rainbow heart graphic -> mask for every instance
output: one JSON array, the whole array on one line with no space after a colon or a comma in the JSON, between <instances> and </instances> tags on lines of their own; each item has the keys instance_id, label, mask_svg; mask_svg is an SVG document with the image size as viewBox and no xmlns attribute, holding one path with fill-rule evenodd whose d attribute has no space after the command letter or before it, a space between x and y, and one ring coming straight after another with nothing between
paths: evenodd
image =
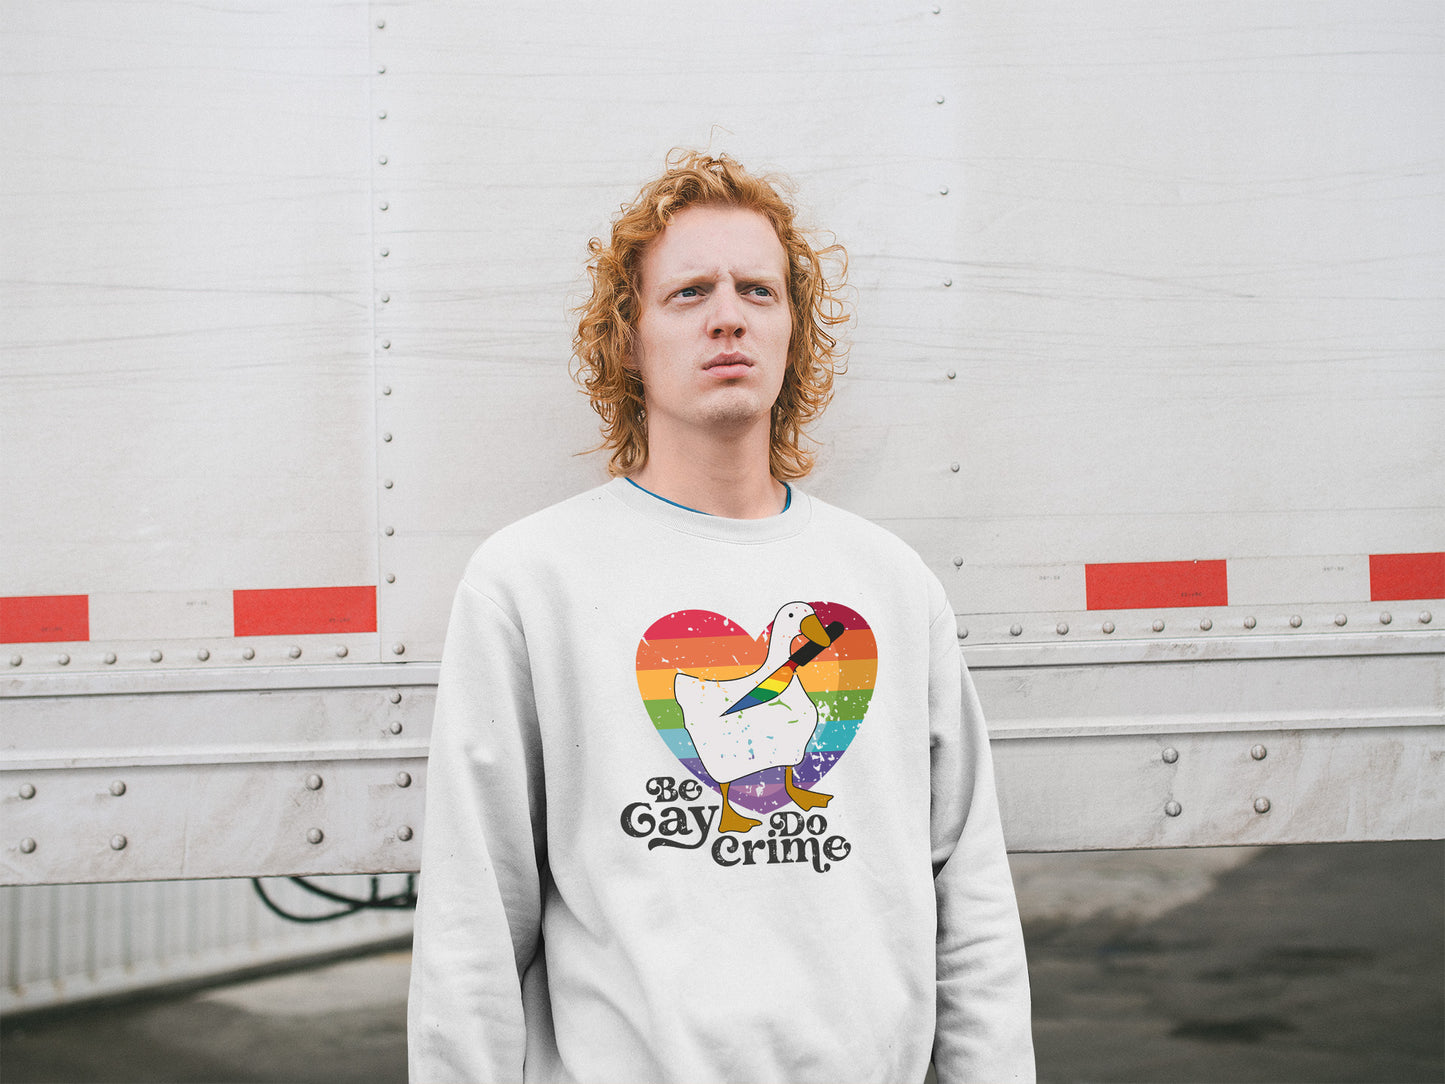
<instances>
[{"instance_id":1,"label":"rainbow heart graphic","mask_svg":"<svg viewBox=\"0 0 1445 1084\"><path fill-rule=\"evenodd\" d=\"M762 814L790 803L784 784L785 767L792 765L795 785L808 791L823 778L851 744L868 709L878 669L875 637L863 617L842 603L789 604L814 612L813 632L775 650L774 661L787 658L781 666L769 667L769 646L775 623L786 615L787 605L756 639L726 617L709 610L689 609L669 613L651 624L639 642L636 665L640 695L657 732L685 769L706 785L721 789L706 767L694 734L707 745L706 758L717 770L719 763L732 764L731 803ZM727 738L703 738L705 724L729 733L736 729L718 720L744 718L751 709L758 720L779 719L766 713L774 703L780 710L791 695L796 716L797 693L789 687L790 680L801 686L817 716L800 761L790 752L784 760L769 765L762 731L780 728L755 724L762 759L751 760L754 743L737 734L738 749L718 748ZM711 723L696 716L703 709L685 694L686 710L677 698L678 688L706 686L704 699L727 705L712 713ZM803 703L804 728L813 714ZM754 762L758 770L740 774Z\"/></svg>"}]
</instances>

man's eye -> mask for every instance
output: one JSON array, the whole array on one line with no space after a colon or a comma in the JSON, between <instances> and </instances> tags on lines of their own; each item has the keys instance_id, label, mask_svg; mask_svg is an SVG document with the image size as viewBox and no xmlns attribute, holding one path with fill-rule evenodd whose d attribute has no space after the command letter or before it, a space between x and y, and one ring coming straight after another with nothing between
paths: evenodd
<instances>
[{"instance_id":1,"label":"man's eye","mask_svg":"<svg viewBox=\"0 0 1445 1084\"><path fill-rule=\"evenodd\" d=\"M695 297L700 295L699 288L690 286L681 289L677 293L677 297Z\"/></svg>"},{"instance_id":2,"label":"man's eye","mask_svg":"<svg viewBox=\"0 0 1445 1084\"><path fill-rule=\"evenodd\" d=\"M773 296L772 290L765 286L753 286L749 288L749 292L757 296L769 297Z\"/></svg>"}]
</instances>

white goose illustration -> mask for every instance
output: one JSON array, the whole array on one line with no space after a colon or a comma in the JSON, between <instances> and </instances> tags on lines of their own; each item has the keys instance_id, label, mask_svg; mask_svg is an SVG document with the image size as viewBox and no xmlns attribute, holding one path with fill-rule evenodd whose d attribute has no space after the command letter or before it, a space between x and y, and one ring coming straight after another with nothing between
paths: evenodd
<instances>
[{"instance_id":1,"label":"white goose illustration","mask_svg":"<svg viewBox=\"0 0 1445 1084\"><path fill-rule=\"evenodd\" d=\"M843 632L843 624L834 622L825 630L811 604L791 601L780 608L774 618L766 661L750 675L728 680L707 679L679 672L674 679L674 696L683 713L684 725L708 774L720 785L723 802L718 831L746 832L761 822L738 814L729 803L728 792L731 782L775 766L785 766L784 783L789 797L803 810L826 805L832 796L804 790L793 784L793 767L801 761L818 723L818 711L796 673ZM791 644L801 634L808 641L794 653Z\"/></svg>"}]
</instances>

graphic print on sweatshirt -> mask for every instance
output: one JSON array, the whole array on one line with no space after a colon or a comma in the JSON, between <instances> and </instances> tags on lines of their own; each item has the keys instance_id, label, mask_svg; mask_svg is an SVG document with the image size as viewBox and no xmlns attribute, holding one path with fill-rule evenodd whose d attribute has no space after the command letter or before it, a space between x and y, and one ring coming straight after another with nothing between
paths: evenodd
<instances>
[{"instance_id":1,"label":"graphic print on sweatshirt","mask_svg":"<svg viewBox=\"0 0 1445 1084\"><path fill-rule=\"evenodd\" d=\"M717 832L747 833L762 822L747 813L767 814L790 804L804 816L829 804L833 797L818 786L851 744L868 709L876 677L878 649L869 625L859 613L840 603L795 601L781 605L769 626L756 638L729 618L709 610L685 609L661 617L648 628L639 643L636 666L640 694L658 734L688 772L720 795Z\"/></svg>"}]
</instances>

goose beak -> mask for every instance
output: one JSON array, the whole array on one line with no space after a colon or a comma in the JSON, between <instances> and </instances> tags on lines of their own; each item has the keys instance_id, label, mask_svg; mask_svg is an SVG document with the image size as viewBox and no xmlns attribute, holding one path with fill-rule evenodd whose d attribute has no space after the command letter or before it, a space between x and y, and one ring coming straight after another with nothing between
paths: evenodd
<instances>
[{"instance_id":1,"label":"goose beak","mask_svg":"<svg viewBox=\"0 0 1445 1084\"><path fill-rule=\"evenodd\" d=\"M814 614L809 614L801 621L801 631L810 640L821 647L825 648L831 644L831 638L825 630L818 617Z\"/></svg>"}]
</instances>

